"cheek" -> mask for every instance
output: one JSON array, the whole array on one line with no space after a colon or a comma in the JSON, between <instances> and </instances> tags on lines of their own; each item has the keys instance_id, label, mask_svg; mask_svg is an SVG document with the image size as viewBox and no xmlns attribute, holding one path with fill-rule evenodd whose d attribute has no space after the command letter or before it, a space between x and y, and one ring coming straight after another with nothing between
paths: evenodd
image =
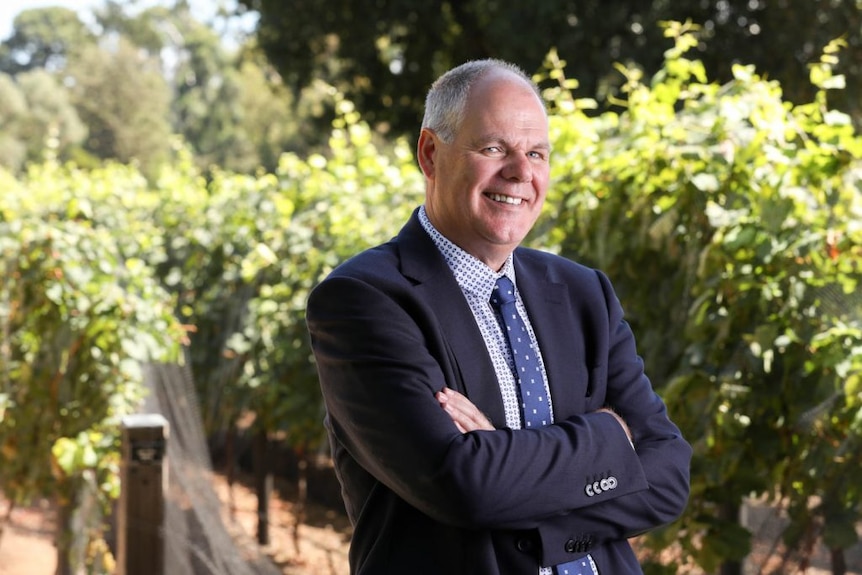
<instances>
[{"instance_id":1,"label":"cheek","mask_svg":"<svg viewBox=\"0 0 862 575\"><path fill-rule=\"evenodd\" d=\"M541 200L545 199L549 185L550 177L548 168L538 171L534 175L533 184L536 191L537 195Z\"/></svg>"},{"instance_id":2,"label":"cheek","mask_svg":"<svg viewBox=\"0 0 862 575\"><path fill-rule=\"evenodd\" d=\"M473 160L464 162L458 166L459 173L459 177L462 181L470 183L474 187L480 187L485 186L493 182L495 178L500 176L501 167L494 162L486 159L480 161Z\"/></svg>"}]
</instances>

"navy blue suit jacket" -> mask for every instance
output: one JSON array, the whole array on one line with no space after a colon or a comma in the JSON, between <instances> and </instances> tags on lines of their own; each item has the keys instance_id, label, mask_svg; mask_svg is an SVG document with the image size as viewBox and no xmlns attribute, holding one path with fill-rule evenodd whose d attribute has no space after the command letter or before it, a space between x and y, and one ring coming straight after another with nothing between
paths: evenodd
<instances>
[{"instance_id":1,"label":"navy blue suit jacket","mask_svg":"<svg viewBox=\"0 0 862 575\"><path fill-rule=\"evenodd\" d=\"M474 318L454 276L415 214L395 239L346 261L310 293L307 320L327 412L326 425L347 511L355 527L349 555L353 575L536 575L540 565L555 565L591 553L602 575L642 573L626 538L676 519L688 501L690 449L645 375L633 336L608 279L600 272L544 252L518 247L514 257L518 285L545 360L556 423L537 430L507 430L496 374ZM445 385L464 394L489 417L498 431L460 433L434 397ZM605 405L614 408L630 426L636 451L612 415L592 412Z\"/></svg>"}]
</instances>

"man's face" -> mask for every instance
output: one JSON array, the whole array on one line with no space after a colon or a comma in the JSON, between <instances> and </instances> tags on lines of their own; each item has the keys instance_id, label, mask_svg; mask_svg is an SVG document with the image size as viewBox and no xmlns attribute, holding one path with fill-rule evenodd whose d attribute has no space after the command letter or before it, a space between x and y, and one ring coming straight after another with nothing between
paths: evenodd
<instances>
[{"instance_id":1,"label":"man's face","mask_svg":"<svg viewBox=\"0 0 862 575\"><path fill-rule=\"evenodd\" d=\"M420 163L428 181L426 208L430 220L441 233L460 247L496 270L502 266L506 258L529 232L540 213L546 195L549 177L549 157L548 122L544 107L531 87L511 73L493 70L475 83L468 99L464 118L452 142L444 143L431 131L423 130L419 143Z\"/></svg>"}]
</instances>

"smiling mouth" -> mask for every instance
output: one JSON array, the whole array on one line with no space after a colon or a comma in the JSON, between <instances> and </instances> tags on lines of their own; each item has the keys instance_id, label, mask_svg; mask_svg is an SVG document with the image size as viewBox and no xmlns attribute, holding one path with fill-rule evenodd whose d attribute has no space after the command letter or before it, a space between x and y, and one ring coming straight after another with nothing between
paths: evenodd
<instances>
[{"instance_id":1,"label":"smiling mouth","mask_svg":"<svg viewBox=\"0 0 862 575\"><path fill-rule=\"evenodd\" d=\"M495 202L504 203L512 205L520 205L524 199L507 196L500 194L490 193L486 195Z\"/></svg>"}]
</instances>

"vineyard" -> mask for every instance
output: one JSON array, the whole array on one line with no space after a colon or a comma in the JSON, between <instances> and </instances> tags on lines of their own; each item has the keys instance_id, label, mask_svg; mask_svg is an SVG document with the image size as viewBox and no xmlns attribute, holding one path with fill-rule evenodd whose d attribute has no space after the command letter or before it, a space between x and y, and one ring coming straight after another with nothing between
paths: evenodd
<instances>
[{"instance_id":1,"label":"vineyard","mask_svg":"<svg viewBox=\"0 0 862 575\"><path fill-rule=\"evenodd\" d=\"M739 65L730 84L709 83L701 63L688 57L696 42L680 25L667 30L677 41L660 73L646 82L636 70L625 70L624 111L595 113L595 102L574 98L564 63L550 53L543 72L552 116L552 183L544 213L529 243L603 269L613 279L634 330L651 379L694 448L691 506L681 520L643 541L648 574L675 573L661 558L666 549L707 572L742 561L752 548L752 534L738 519L744 500L752 495L783 505L789 515L784 540L798 564L820 542L831 551L833 573L842 573L843 551L857 544L862 501L858 470L862 452L862 141L847 116L829 108L829 96L844 85L832 72L834 44L811 71L817 99L797 106L783 100L780 86ZM275 171L248 176L214 169L202 175L180 141L157 176L144 176L134 164L111 163L85 168L48 157L19 176L0 173L0 492L21 503L47 496L59 502L57 541L60 562L71 569L69 527L81 489L95 486L106 509L119 492L118 420L142 405L141 364L186 362L193 375L207 436L228 433L252 413L252 432L290 448L301 461L325 449L320 398L305 329L304 304L309 289L342 260L395 234L423 197L423 181L407 141L383 142L360 118L349 101L341 99L325 154L283 154ZM95 566L105 528L89 532L91 553L80 560Z\"/></svg>"}]
</instances>

